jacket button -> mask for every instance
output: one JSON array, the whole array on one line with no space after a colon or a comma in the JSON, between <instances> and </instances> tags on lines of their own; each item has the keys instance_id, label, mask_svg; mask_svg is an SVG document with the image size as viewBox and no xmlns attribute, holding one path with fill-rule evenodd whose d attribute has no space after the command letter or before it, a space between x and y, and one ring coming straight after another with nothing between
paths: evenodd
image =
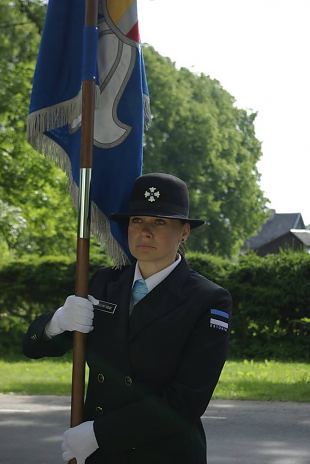
<instances>
[{"instance_id":1,"label":"jacket button","mask_svg":"<svg viewBox=\"0 0 310 464\"><path fill-rule=\"evenodd\" d=\"M103 412L103 408L100 406L96 406L96 412L98 413L102 413Z\"/></svg>"},{"instance_id":2,"label":"jacket button","mask_svg":"<svg viewBox=\"0 0 310 464\"><path fill-rule=\"evenodd\" d=\"M97 378L99 383L103 383L105 379L103 374L101 373L99 373Z\"/></svg>"},{"instance_id":3,"label":"jacket button","mask_svg":"<svg viewBox=\"0 0 310 464\"><path fill-rule=\"evenodd\" d=\"M127 386L131 386L133 382L132 378L129 376L125 376L125 383Z\"/></svg>"}]
</instances>

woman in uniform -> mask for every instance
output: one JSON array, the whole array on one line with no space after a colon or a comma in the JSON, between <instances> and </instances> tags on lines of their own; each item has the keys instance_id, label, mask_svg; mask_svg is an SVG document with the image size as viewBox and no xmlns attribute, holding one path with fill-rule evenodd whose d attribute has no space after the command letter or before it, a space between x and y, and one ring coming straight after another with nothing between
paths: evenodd
<instances>
[{"instance_id":1,"label":"woman in uniform","mask_svg":"<svg viewBox=\"0 0 310 464\"><path fill-rule=\"evenodd\" d=\"M191 269L178 250L186 241L192 229L203 224L202 220L189 218L189 197L186 184L180 179L168 174L154 173L141 176L135 181L128 212L114 214L111 219L128 223L128 241L130 251L136 262L120 269L107 268L98 270L90 281L90 299L69 296L63 306L54 313L42 315L32 323L24 339L24 354L32 358L63 355L72 346L72 330L88 333L86 358L89 368L89 379L85 404L85 417L83 423L66 431L63 437L63 457L65 461L75 457L78 464L190 464L206 464L206 439L201 420L217 383L227 355L228 330L231 316L231 298L229 292Z\"/></svg>"}]
</instances>

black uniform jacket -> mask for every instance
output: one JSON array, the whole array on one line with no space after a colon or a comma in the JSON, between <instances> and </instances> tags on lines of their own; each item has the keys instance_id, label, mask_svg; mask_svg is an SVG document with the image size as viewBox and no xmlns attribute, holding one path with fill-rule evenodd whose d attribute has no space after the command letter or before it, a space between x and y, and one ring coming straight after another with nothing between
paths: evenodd
<instances>
[{"instance_id":1,"label":"black uniform jacket","mask_svg":"<svg viewBox=\"0 0 310 464\"><path fill-rule=\"evenodd\" d=\"M134 266L125 267L121 270L101 269L93 276L89 292L100 301L94 310L94 330L88 335L87 350L87 360L90 370L85 406L85 420L94 420L94 428L99 447L87 460L88 464L206 464L206 441L200 418L206 409L219 377L227 355L228 324L231 306L231 297L227 291L189 268L183 258L172 273L135 306L129 318L129 309L131 288L134 272ZM32 358L39 358L45 356L62 356L71 346L71 333L66 332L49 340L44 336L44 329L52 314L40 316L32 323L24 339L24 354Z\"/></svg>"}]
</instances>

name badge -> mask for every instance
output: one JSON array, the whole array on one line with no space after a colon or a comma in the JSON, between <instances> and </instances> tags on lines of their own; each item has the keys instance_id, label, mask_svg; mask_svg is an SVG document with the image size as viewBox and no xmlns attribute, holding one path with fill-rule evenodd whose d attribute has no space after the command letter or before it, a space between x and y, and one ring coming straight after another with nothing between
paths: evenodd
<instances>
[{"instance_id":1,"label":"name badge","mask_svg":"<svg viewBox=\"0 0 310 464\"><path fill-rule=\"evenodd\" d=\"M113 303L105 301L99 300L97 300L95 305L94 303L93 305L94 309L96 309L100 311L108 313L113 315L114 314L117 307L117 305Z\"/></svg>"}]
</instances>

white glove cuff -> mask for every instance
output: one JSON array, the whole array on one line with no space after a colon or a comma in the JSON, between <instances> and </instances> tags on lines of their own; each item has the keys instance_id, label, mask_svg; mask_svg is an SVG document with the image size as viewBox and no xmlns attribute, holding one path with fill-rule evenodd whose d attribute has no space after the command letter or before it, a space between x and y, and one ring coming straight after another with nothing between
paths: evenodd
<instances>
[{"instance_id":1,"label":"white glove cuff","mask_svg":"<svg viewBox=\"0 0 310 464\"><path fill-rule=\"evenodd\" d=\"M62 449L63 453L63 458L66 462L74 457L76 458L77 464L85 464L85 459L93 453L98 449L98 444L95 435L93 425L95 421L86 421L77 426L67 430L64 434L63 437Z\"/></svg>"},{"instance_id":2,"label":"white glove cuff","mask_svg":"<svg viewBox=\"0 0 310 464\"><path fill-rule=\"evenodd\" d=\"M94 421L88 421L84 424L87 424L89 441L89 448L91 451L91 453L95 451L99 448L97 440L95 434L93 424L94 426Z\"/></svg>"},{"instance_id":3,"label":"white glove cuff","mask_svg":"<svg viewBox=\"0 0 310 464\"><path fill-rule=\"evenodd\" d=\"M61 307L57 309L52 318L46 326L45 329L45 334L47 337L48 338L52 338L61 333L63 333L63 330L59 327L58 320L58 312L63 308Z\"/></svg>"}]
</instances>

